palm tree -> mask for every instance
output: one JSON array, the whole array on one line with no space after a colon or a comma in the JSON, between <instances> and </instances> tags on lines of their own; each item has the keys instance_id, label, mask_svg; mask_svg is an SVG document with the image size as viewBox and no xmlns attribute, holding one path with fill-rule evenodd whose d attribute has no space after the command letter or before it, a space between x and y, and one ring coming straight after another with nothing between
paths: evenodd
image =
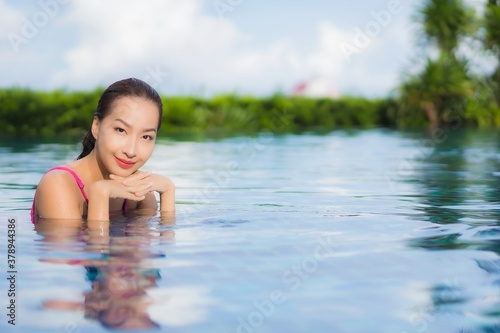
<instances>
[{"instance_id":1,"label":"palm tree","mask_svg":"<svg viewBox=\"0 0 500 333\"><path fill-rule=\"evenodd\" d=\"M424 111L425 114L430 124L431 128L436 128L443 119L443 114L448 111L462 113L466 105L466 98L473 94L472 83L469 77L467 63L465 60L459 60L451 56L442 55L436 60L427 58L424 68L421 73L414 75L406 75L405 81L401 87L402 107L401 111L405 112Z\"/></svg>"},{"instance_id":2,"label":"palm tree","mask_svg":"<svg viewBox=\"0 0 500 333\"><path fill-rule=\"evenodd\" d=\"M484 42L486 49L492 52L496 56L497 60L497 67L495 71L492 75L492 79L494 86L495 98L498 106L500 106L500 1L496 0L488 0L486 8L484 20L485 36Z\"/></svg>"},{"instance_id":3,"label":"palm tree","mask_svg":"<svg viewBox=\"0 0 500 333\"><path fill-rule=\"evenodd\" d=\"M471 34L474 29L475 14L473 9L466 7L462 0L427 0L419 11L416 18L422 25L424 34L428 43L436 45L442 53L453 54L462 38Z\"/></svg>"},{"instance_id":4,"label":"palm tree","mask_svg":"<svg viewBox=\"0 0 500 333\"><path fill-rule=\"evenodd\" d=\"M435 60L428 56L421 72L415 75L406 75L400 88L402 111L412 111L419 110L425 113L430 124L434 129L442 120L442 116L445 111L450 109L465 108L465 99L472 94L471 83L468 73L467 61L458 58L456 51L461 41L474 30L475 15L473 10L464 5L463 0L426 0L421 9L417 11L416 19L421 25L426 45L437 48L439 54ZM461 113L463 110L455 110Z\"/></svg>"}]
</instances>

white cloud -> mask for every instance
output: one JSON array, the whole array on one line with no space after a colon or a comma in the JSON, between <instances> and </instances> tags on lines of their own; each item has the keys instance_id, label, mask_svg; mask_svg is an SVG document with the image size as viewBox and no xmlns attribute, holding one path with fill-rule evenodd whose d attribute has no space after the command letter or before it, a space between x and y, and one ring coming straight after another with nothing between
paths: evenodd
<instances>
[{"instance_id":1,"label":"white cloud","mask_svg":"<svg viewBox=\"0 0 500 333\"><path fill-rule=\"evenodd\" d=\"M18 42L24 38L21 33L22 20L23 16L21 12L11 7L6 3L4 1L0 0L0 33L1 31L0 40L0 67L3 73L7 73L7 63L10 67L13 61L19 61L19 57L15 57L16 53L15 51L20 46Z\"/></svg>"},{"instance_id":2,"label":"white cloud","mask_svg":"<svg viewBox=\"0 0 500 333\"><path fill-rule=\"evenodd\" d=\"M306 57L306 66L308 70L315 74L319 74L331 76L337 76L341 74L343 67L345 67L347 60L341 50L340 45L351 40L351 33L340 30L328 22L322 22L317 25L318 35L318 47L314 52Z\"/></svg>"},{"instance_id":3,"label":"white cloud","mask_svg":"<svg viewBox=\"0 0 500 333\"><path fill-rule=\"evenodd\" d=\"M339 46L343 42L352 42L356 35L351 31L342 31L329 22L322 22L317 25L317 47L300 55L295 46L284 38L269 45L262 45L258 48L249 48L246 42L251 40L251 36L246 36L230 21L207 15L201 11L201 1L196 0L182 1L151 1L147 7L136 1L121 2L114 0L104 2L93 0L75 3L67 19L78 26L79 43L64 54L65 66L55 74L53 82L56 86L69 83L92 86L97 82L104 83L103 78L147 75L146 67L157 67L170 71L172 81L168 84L186 87L205 87L208 94L232 91L259 94L268 94L281 88L287 91L299 81L320 75L325 76L337 82L346 82L346 77L352 76L349 65ZM360 54L367 51L374 43L365 49L360 50ZM359 71L359 64L354 70Z\"/></svg>"},{"instance_id":4,"label":"white cloud","mask_svg":"<svg viewBox=\"0 0 500 333\"><path fill-rule=\"evenodd\" d=\"M408 54L412 46L408 39L408 30L402 29L405 23L403 19L395 18L385 27L381 27L380 32L374 36L367 36L362 25L354 26L349 30L340 29L330 22L322 22L317 25L317 47L304 57L304 71L310 76L323 76L329 78L339 89L342 94L366 95L382 95L389 92L397 86L400 68L398 67Z\"/></svg>"},{"instance_id":5,"label":"white cloud","mask_svg":"<svg viewBox=\"0 0 500 333\"><path fill-rule=\"evenodd\" d=\"M404 48L409 47L403 40L407 35L401 20L395 20L348 61L340 48L341 43L353 43L355 36L353 29L342 29L332 21L318 22L315 29L309 29L313 42L308 48L294 43L293 36L284 33L274 39L263 42L258 34L250 35L243 31L236 21L219 19L214 12L206 12L205 0L150 0L146 7L142 1L128 0L90 0L69 2L34 39L15 57L8 53L5 44L0 49L0 60L11 57L0 65L0 70L7 69L12 74L0 79L0 85L24 83L37 88L50 89L64 87L75 89L91 89L98 85L107 85L117 79L134 76L145 79L155 68L170 75L161 82L152 82L161 92L193 94L203 89L206 95L235 91L241 93L268 95L281 88L288 92L297 83L320 75L333 81L342 93L382 94L394 84L395 68L391 68L399 59L394 51L403 44ZM18 21L9 22L0 20L0 28L5 32L6 27L19 26L19 18L24 14L0 0L0 16L10 12ZM34 5L32 11L41 10Z\"/></svg>"},{"instance_id":6,"label":"white cloud","mask_svg":"<svg viewBox=\"0 0 500 333\"><path fill-rule=\"evenodd\" d=\"M8 38L8 33L14 32L19 33L19 28L21 24L23 14L18 10L11 7L4 1L0 0L0 31L2 32L1 36L3 41Z\"/></svg>"},{"instance_id":7,"label":"white cloud","mask_svg":"<svg viewBox=\"0 0 500 333\"><path fill-rule=\"evenodd\" d=\"M230 23L202 14L199 0L176 1L172 0L152 0L146 6L141 2L112 0L104 2L97 0L76 2L68 18L77 25L79 34L79 43L64 54L65 67L55 74L54 83L59 84L75 80L82 83L99 81L108 76L125 76L130 72L147 75L146 68L158 66L164 70L171 69L179 73L180 77L185 76L196 80L196 75L201 71L202 77L219 71L228 53L235 44L244 37Z\"/></svg>"},{"instance_id":8,"label":"white cloud","mask_svg":"<svg viewBox=\"0 0 500 333\"><path fill-rule=\"evenodd\" d=\"M43 2L36 2L29 4L23 2L24 7L17 3L13 4L0 0L0 70L4 75L0 76L0 86L24 86L40 88L51 88L43 85L47 83L54 67L55 54L58 49L58 44L48 45L46 37L50 36L58 42L61 34L57 33L59 26L57 22L60 19L63 5L54 2L58 7L45 8L39 4Z\"/></svg>"}]
</instances>

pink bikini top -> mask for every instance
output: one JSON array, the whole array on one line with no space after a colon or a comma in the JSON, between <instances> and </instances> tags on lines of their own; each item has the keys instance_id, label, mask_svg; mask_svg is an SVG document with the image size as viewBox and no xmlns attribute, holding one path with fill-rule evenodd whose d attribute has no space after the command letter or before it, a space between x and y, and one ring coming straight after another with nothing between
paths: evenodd
<instances>
[{"instance_id":1,"label":"pink bikini top","mask_svg":"<svg viewBox=\"0 0 500 333\"><path fill-rule=\"evenodd\" d=\"M72 175L80 189L81 192L88 206L88 198L84 190L84 184L75 172L71 169L67 167L63 166L58 166L48 170L45 174L53 170L63 170L67 171ZM30 214L32 222L35 223L35 203L36 193L35 193ZM125 199L122 208L123 213L127 213L128 211L128 204L127 199Z\"/></svg>"}]
</instances>

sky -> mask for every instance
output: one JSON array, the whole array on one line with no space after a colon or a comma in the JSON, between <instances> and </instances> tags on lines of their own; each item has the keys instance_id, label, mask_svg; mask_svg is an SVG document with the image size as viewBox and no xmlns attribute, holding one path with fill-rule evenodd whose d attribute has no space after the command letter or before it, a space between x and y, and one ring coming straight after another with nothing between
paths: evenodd
<instances>
[{"instance_id":1,"label":"sky","mask_svg":"<svg viewBox=\"0 0 500 333\"><path fill-rule=\"evenodd\" d=\"M404 72L409 71L423 55L422 47L418 45L419 31L412 17L424 1L418 0L201 0L42 0L33 1L0 0L0 88L16 86L42 90L62 89L75 90L87 90L107 86L117 80L129 77L137 77L151 84L162 94L208 96L225 93L245 95L267 96L277 92L289 94L298 83L318 78L325 79L332 83L341 95L384 97L394 94Z\"/></svg>"}]
</instances>

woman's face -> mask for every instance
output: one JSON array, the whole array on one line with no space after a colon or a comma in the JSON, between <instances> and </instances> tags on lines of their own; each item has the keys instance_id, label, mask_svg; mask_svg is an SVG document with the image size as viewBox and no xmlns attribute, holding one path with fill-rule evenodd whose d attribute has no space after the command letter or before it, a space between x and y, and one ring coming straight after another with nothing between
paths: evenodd
<instances>
[{"instance_id":1,"label":"woman's face","mask_svg":"<svg viewBox=\"0 0 500 333\"><path fill-rule=\"evenodd\" d=\"M109 112L102 120L94 119L92 126L92 133L96 141L95 147L97 160L101 162L109 173L124 177L129 176L143 166L152 154L157 133L157 129L159 120L159 111L157 107L153 102L141 97L127 97L120 98L113 103Z\"/></svg>"}]
</instances>

